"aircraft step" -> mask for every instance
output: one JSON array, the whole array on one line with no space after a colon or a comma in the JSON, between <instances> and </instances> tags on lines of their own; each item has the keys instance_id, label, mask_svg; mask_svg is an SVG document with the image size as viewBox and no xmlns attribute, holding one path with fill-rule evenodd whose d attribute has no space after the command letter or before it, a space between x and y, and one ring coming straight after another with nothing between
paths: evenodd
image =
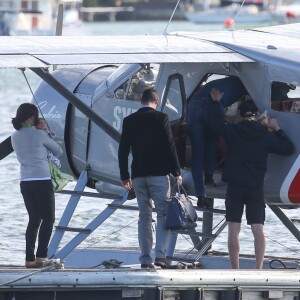
<instances>
[{"instance_id":1,"label":"aircraft step","mask_svg":"<svg viewBox=\"0 0 300 300\"><path fill-rule=\"evenodd\" d=\"M193 263L195 260L193 258L180 256L167 256L167 259L170 260L174 261L181 262Z\"/></svg>"},{"instance_id":2,"label":"aircraft step","mask_svg":"<svg viewBox=\"0 0 300 300\"><path fill-rule=\"evenodd\" d=\"M196 206L194 206L197 211L210 212L216 214L221 214L225 215L226 213L226 211L224 210L219 209L207 208L199 208Z\"/></svg>"},{"instance_id":3,"label":"aircraft step","mask_svg":"<svg viewBox=\"0 0 300 300\"><path fill-rule=\"evenodd\" d=\"M188 268L192 268L201 267L201 262L198 261L194 258L193 258L186 256L187 257L181 256L167 256L167 259L172 261L174 262L183 263L183 266L186 266Z\"/></svg>"},{"instance_id":4,"label":"aircraft step","mask_svg":"<svg viewBox=\"0 0 300 300\"><path fill-rule=\"evenodd\" d=\"M196 206L194 206L197 211L209 212L217 214L221 214L225 215L226 211L225 210L217 209L213 209L199 208ZM138 206L124 205L120 205L108 204L109 207L120 209L129 210L138 210ZM202 218L198 218L198 222L200 220L202 220ZM155 212L155 208L153 208L154 213Z\"/></svg>"},{"instance_id":5,"label":"aircraft step","mask_svg":"<svg viewBox=\"0 0 300 300\"><path fill-rule=\"evenodd\" d=\"M113 204L109 204L106 206L113 208L127 210L134 210L138 211L138 206L122 205ZM155 209L152 210L155 211Z\"/></svg>"},{"instance_id":6,"label":"aircraft step","mask_svg":"<svg viewBox=\"0 0 300 300\"><path fill-rule=\"evenodd\" d=\"M201 247L199 244L200 248L198 249L196 248L194 249L198 251L194 253L192 253L188 252L184 254L185 253L177 253L176 256L167 256L167 259L174 261L190 264L192 264L192 266L196 266L196 263L199 268L198 263L199 265L200 261L201 257L211 249L211 245L214 239L214 238L209 239L208 237L207 239L203 239L203 243Z\"/></svg>"},{"instance_id":7,"label":"aircraft step","mask_svg":"<svg viewBox=\"0 0 300 300\"><path fill-rule=\"evenodd\" d=\"M205 238L215 238L218 236L214 234L204 234L204 233L193 230L177 230L171 229L172 233L176 233L184 235L188 235L197 236Z\"/></svg>"},{"instance_id":8,"label":"aircraft step","mask_svg":"<svg viewBox=\"0 0 300 300\"><path fill-rule=\"evenodd\" d=\"M55 226L56 230L66 231L73 232L89 233L92 231L90 229L80 228L71 227L61 226Z\"/></svg>"},{"instance_id":9,"label":"aircraft step","mask_svg":"<svg viewBox=\"0 0 300 300\"><path fill-rule=\"evenodd\" d=\"M120 198L120 195L112 194L103 194L91 192L76 191L68 190L63 190L55 193L63 194L79 196L94 197L94 198L109 199L115 199Z\"/></svg>"},{"instance_id":10,"label":"aircraft step","mask_svg":"<svg viewBox=\"0 0 300 300\"><path fill-rule=\"evenodd\" d=\"M296 218L291 218L291 220L290 218L291 222L296 223L300 223L300 219Z\"/></svg>"},{"instance_id":11,"label":"aircraft step","mask_svg":"<svg viewBox=\"0 0 300 300\"><path fill-rule=\"evenodd\" d=\"M133 210L138 211L138 206L124 205L109 204L106 206L113 208L127 210ZM198 221L202 221L203 219L202 217L198 217L197 220ZM154 207L153 210L154 213L156 211Z\"/></svg>"},{"instance_id":12,"label":"aircraft step","mask_svg":"<svg viewBox=\"0 0 300 300\"><path fill-rule=\"evenodd\" d=\"M210 249L213 242L219 235L224 229L227 225L226 219L225 218L215 227L215 231L214 233L210 232L206 232L205 234L201 232L197 232L195 228L188 230L172 230L172 232L182 234L189 235L193 241L194 247L197 252L192 254L188 253L184 255L176 255L176 257L169 258L175 261L190 263L197 263L206 252ZM202 239L199 238L202 237Z\"/></svg>"}]
</instances>

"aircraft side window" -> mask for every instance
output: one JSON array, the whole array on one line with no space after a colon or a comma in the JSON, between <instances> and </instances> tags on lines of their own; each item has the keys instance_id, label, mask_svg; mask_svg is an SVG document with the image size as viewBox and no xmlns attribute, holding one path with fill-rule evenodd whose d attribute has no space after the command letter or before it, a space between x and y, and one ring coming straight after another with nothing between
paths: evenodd
<instances>
[{"instance_id":1,"label":"aircraft side window","mask_svg":"<svg viewBox=\"0 0 300 300\"><path fill-rule=\"evenodd\" d=\"M298 85L282 82L277 81L273 81L271 87L271 107L273 110L292 113L300 113L300 86Z\"/></svg>"}]
</instances>

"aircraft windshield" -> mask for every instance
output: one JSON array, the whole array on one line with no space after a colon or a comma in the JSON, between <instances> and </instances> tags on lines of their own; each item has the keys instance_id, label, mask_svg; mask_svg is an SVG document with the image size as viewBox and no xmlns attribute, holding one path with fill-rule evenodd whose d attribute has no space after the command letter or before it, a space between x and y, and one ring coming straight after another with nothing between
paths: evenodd
<instances>
[{"instance_id":1,"label":"aircraft windshield","mask_svg":"<svg viewBox=\"0 0 300 300\"><path fill-rule=\"evenodd\" d=\"M131 78L123 83L118 87L116 88L114 92L115 98L119 99L137 101L139 102L141 97L142 92L146 89L152 87L154 87L156 81L157 75L157 71L153 69L149 66L151 65L149 63L142 68L137 71L139 72L134 73Z\"/></svg>"},{"instance_id":2,"label":"aircraft windshield","mask_svg":"<svg viewBox=\"0 0 300 300\"><path fill-rule=\"evenodd\" d=\"M142 68L141 65L137 64L122 64L124 65L120 65L117 70L112 73L107 79L106 82L107 82L107 86L111 86L110 85L126 75L134 70L138 71L138 70Z\"/></svg>"}]
</instances>

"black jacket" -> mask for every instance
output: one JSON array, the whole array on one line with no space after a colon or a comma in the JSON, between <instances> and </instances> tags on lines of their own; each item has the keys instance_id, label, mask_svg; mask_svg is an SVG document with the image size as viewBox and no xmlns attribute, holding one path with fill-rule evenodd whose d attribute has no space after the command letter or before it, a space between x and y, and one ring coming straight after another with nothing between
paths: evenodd
<instances>
[{"instance_id":1,"label":"black jacket","mask_svg":"<svg viewBox=\"0 0 300 300\"><path fill-rule=\"evenodd\" d=\"M244 120L236 124L226 124L219 118L217 104L216 102L214 116L219 119L214 119L215 126L219 126L218 130L223 136L226 144L227 150L222 178L225 182L246 187L262 187L264 182L264 178L266 170L268 154L273 153L284 155L292 154L294 147L282 130L279 130L275 132L268 132L268 129L257 121Z\"/></svg>"},{"instance_id":2,"label":"black jacket","mask_svg":"<svg viewBox=\"0 0 300 300\"><path fill-rule=\"evenodd\" d=\"M121 180L129 179L130 176L128 170L128 157L131 149L133 158L131 168L131 177L162 176L169 174L176 176L180 175L180 169L175 146L168 118L166 114L149 107L145 107L123 119L123 128L118 153L120 173Z\"/></svg>"}]
</instances>

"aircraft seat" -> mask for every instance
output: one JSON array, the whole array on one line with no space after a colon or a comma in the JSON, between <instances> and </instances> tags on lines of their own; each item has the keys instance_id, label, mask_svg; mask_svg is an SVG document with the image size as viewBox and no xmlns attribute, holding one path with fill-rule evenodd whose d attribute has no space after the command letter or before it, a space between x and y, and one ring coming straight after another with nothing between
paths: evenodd
<instances>
[{"instance_id":1,"label":"aircraft seat","mask_svg":"<svg viewBox=\"0 0 300 300\"><path fill-rule=\"evenodd\" d=\"M300 98L293 98L291 99L282 101L282 111L287 112L300 113Z\"/></svg>"},{"instance_id":2,"label":"aircraft seat","mask_svg":"<svg viewBox=\"0 0 300 300\"><path fill-rule=\"evenodd\" d=\"M291 100L285 100L283 101L282 102L282 107L281 111L288 112L290 112L291 106L293 101Z\"/></svg>"},{"instance_id":3,"label":"aircraft seat","mask_svg":"<svg viewBox=\"0 0 300 300\"><path fill-rule=\"evenodd\" d=\"M300 113L300 99L298 98L294 98L291 105L290 112L296 113Z\"/></svg>"},{"instance_id":4,"label":"aircraft seat","mask_svg":"<svg viewBox=\"0 0 300 300\"><path fill-rule=\"evenodd\" d=\"M282 107L281 102L282 101L273 101L272 100L271 105L272 110L277 111L281 111L281 105Z\"/></svg>"},{"instance_id":5,"label":"aircraft seat","mask_svg":"<svg viewBox=\"0 0 300 300\"><path fill-rule=\"evenodd\" d=\"M272 109L276 111L291 112L296 113L300 113L300 98L291 98L286 100L280 101L272 101L271 106Z\"/></svg>"}]
</instances>

